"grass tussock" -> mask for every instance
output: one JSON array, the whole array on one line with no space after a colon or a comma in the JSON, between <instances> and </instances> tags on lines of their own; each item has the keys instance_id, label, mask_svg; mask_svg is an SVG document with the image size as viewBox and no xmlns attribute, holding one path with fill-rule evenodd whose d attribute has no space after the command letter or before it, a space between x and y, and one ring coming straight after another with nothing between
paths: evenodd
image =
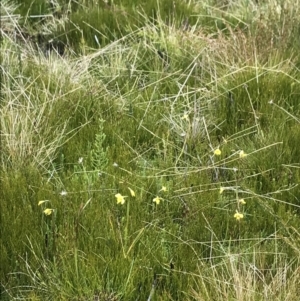
<instances>
[{"instance_id":1,"label":"grass tussock","mask_svg":"<svg viewBox=\"0 0 300 301\"><path fill-rule=\"evenodd\" d=\"M207 1L191 1L150 1L146 4L127 2L52 1L50 5L31 6L11 1L1 1L1 161L1 235L0 239L1 267L0 271L1 299L6 300L238 300L298 300L299 291L300 235L299 230L299 140L300 108L298 97L300 91L298 29L300 23L298 2L269 0L258 3L254 1ZM123 15L111 21L111 15ZM38 17L33 17L39 8Z\"/></svg>"}]
</instances>

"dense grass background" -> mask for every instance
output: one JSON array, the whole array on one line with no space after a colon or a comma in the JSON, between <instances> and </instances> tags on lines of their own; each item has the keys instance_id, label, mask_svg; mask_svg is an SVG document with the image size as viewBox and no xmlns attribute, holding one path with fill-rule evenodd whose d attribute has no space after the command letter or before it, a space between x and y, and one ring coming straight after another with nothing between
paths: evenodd
<instances>
[{"instance_id":1,"label":"dense grass background","mask_svg":"<svg viewBox=\"0 0 300 301\"><path fill-rule=\"evenodd\" d=\"M1 167L1 209L0 266L1 300L265 300L298 300L300 286L299 181L300 102L299 53L300 3L293 1L160 1L36 1L1 1ZM125 204L117 204L116 193L125 196ZM244 217L238 221L234 216L237 211ZM43 212L47 208L52 210L49 216ZM157 197L161 199L158 205L153 200Z\"/></svg>"}]
</instances>

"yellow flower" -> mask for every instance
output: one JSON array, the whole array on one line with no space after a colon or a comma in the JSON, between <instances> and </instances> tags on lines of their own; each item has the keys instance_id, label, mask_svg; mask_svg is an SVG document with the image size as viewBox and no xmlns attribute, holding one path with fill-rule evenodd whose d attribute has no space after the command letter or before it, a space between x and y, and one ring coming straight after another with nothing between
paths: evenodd
<instances>
[{"instance_id":1,"label":"yellow flower","mask_svg":"<svg viewBox=\"0 0 300 301\"><path fill-rule=\"evenodd\" d=\"M225 189L222 187L220 187L219 194L222 194Z\"/></svg>"},{"instance_id":2,"label":"yellow flower","mask_svg":"<svg viewBox=\"0 0 300 301\"><path fill-rule=\"evenodd\" d=\"M51 215L54 210L55 209L46 208L48 209L46 209L43 211L45 215L49 215L47 216Z\"/></svg>"},{"instance_id":3,"label":"yellow flower","mask_svg":"<svg viewBox=\"0 0 300 301\"><path fill-rule=\"evenodd\" d=\"M46 202L49 202L49 200L42 200L38 202L38 206L39 206Z\"/></svg>"},{"instance_id":4,"label":"yellow flower","mask_svg":"<svg viewBox=\"0 0 300 301\"><path fill-rule=\"evenodd\" d=\"M183 117L180 118L183 120L187 120L188 122L188 114L185 113L183 116Z\"/></svg>"},{"instance_id":5,"label":"yellow flower","mask_svg":"<svg viewBox=\"0 0 300 301\"><path fill-rule=\"evenodd\" d=\"M153 199L153 203L154 201L158 206L160 204L161 198L157 196Z\"/></svg>"},{"instance_id":6,"label":"yellow flower","mask_svg":"<svg viewBox=\"0 0 300 301\"><path fill-rule=\"evenodd\" d=\"M243 199L239 199L238 201L240 204L245 205L246 203L247 202Z\"/></svg>"},{"instance_id":7,"label":"yellow flower","mask_svg":"<svg viewBox=\"0 0 300 301\"><path fill-rule=\"evenodd\" d=\"M166 186L162 186L161 190L159 191L167 192L167 187Z\"/></svg>"},{"instance_id":8,"label":"yellow flower","mask_svg":"<svg viewBox=\"0 0 300 301\"><path fill-rule=\"evenodd\" d=\"M247 155L242 149L239 153L239 157L242 158L246 157Z\"/></svg>"},{"instance_id":9,"label":"yellow flower","mask_svg":"<svg viewBox=\"0 0 300 301\"><path fill-rule=\"evenodd\" d=\"M239 220L244 218L244 216L241 212L240 214L236 209L236 213L234 214L234 218L239 221Z\"/></svg>"},{"instance_id":10,"label":"yellow flower","mask_svg":"<svg viewBox=\"0 0 300 301\"><path fill-rule=\"evenodd\" d=\"M218 147L214 152L214 155L219 156L221 155L221 151Z\"/></svg>"},{"instance_id":11,"label":"yellow flower","mask_svg":"<svg viewBox=\"0 0 300 301\"><path fill-rule=\"evenodd\" d=\"M135 193L129 186L128 188L132 197L135 197Z\"/></svg>"},{"instance_id":12,"label":"yellow flower","mask_svg":"<svg viewBox=\"0 0 300 301\"><path fill-rule=\"evenodd\" d=\"M117 199L117 204L122 204L122 206L125 202L125 197L123 196L119 193L118 192L115 196Z\"/></svg>"}]
</instances>

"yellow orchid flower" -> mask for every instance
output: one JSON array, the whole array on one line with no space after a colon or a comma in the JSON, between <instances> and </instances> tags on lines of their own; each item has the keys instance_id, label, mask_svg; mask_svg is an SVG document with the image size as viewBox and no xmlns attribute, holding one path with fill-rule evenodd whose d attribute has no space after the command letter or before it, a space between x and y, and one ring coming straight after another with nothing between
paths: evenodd
<instances>
[{"instance_id":1,"label":"yellow orchid flower","mask_svg":"<svg viewBox=\"0 0 300 301\"><path fill-rule=\"evenodd\" d=\"M244 218L244 215L236 210L236 213L234 214L234 218L239 221L239 220Z\"/></svg>"},{"instance_id":2,"label":"yellow orchid flower","mask_svg":"<svg viewBox=\"0 0 300 301\"><path fill-rule=\"evenodd\" d=\"M43 211L45 215L49 216L50 215L53 213L54 209L46 208L48 209L46 209Z\"/></svg>"},{"instance_id":3,"label":"yellow orchid flower","mask_svg":"<svg viewBox=\"0 0 300 301\"><path fill-rule=\"evenodd\" d=\"M125 196L123 196L119 193L118 192L115 196L117 199L117 204L122 204L122 206L125 202Z\"/></svg>"},{"instance_id":4,"label":"yellow orchid flower","mask_svg":"<svg viewBox=\"0 0 300 301\"><path fill-rule=\"evenodd\" d=\"M239 157L242 158L246 157L247 155L242 149L239 153Z\"/></svg>"},{"instance_id":5,"label":"yellow orchid flower","mask_svg":"<svg viewBox=\"0 0 300 301\"><path fill-rule=\"evenodd\" d=\"M218 147L215 151L214 149L214 155L219 156L221 155L221 151Z\"/></svg>"},{"instance_id":6,"label":"yellow orchid flower","mask_svg":"<svg viewBox=\"0 0 300 301\"><path fill-rule=\"evenodd\" d=\"M158 205L159 205L161 200L163 200L159 197L157 196L153 199L153 203L154 202Z\"/></svg>"},{"instance_id":7,"label":"yellow orchid flower","mask_svg":"<svg viewBox=\"0 0 300 301\"><path fill-rule=\"evenodd\" d=\"M246 203L247 202L243 199L239 199L238 201L240 204L245 205Z\"/></svg>"},{"instance_id":8,"label":"yellow orchid flower","mask_svg":"<svg viewBox=\"0 0 300 301\"><path fill-rule=\"evenodd\" d=\"M162 186L162 189L161 187L160 191L167 192L167 187L166 186Z\"/></svg>"}]
</instances>

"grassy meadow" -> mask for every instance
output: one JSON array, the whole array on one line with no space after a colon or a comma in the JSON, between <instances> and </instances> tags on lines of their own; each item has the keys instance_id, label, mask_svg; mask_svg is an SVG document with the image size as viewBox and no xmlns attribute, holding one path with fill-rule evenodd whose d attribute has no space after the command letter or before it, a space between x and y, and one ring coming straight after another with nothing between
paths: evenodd
<instances>
[{"instance_id":1,"label":"grassy meadow","mask_svg":"<svg viewBox=\"0 0 300 301\"><path fill-rule=\"evenodd\" d=\"M300 0L232 0L224 1L204 0L92 1L82 0L1 0L1 75L0 230L0 300L63 301L146 301L180 300L193 301L298 301L300 291Z\"/></svg>"}]
</instances>

